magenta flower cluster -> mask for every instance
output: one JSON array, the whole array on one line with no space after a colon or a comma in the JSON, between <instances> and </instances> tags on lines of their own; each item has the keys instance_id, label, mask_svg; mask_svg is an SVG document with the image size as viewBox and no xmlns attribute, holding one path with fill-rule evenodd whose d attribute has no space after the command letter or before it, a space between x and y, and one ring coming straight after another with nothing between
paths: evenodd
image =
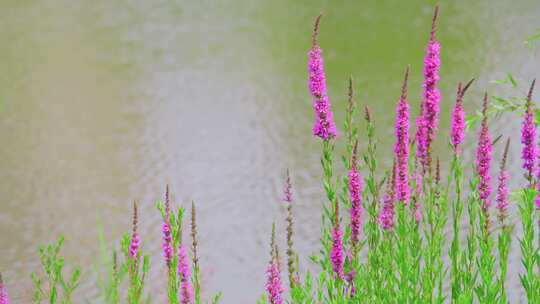
<instances>
[{"instance_id":1,"label":"magenta flower cluster","mask_svg":"<svg viewBox=\"0 0 540 304\"><path fill-rule=\"evenodd\" d=\"M522 124L521 132L522 154L522 160L523 162L522 167L526 170L528 179L532 180L535 163L537 157L538 151L536 140L537 133L536 126L534 120L534 114L532 108L531 96L533 87L534 87L534 80L527 101L526 110Z\"/></svg>"},{"instance_id":2,"label":"magenta flower cluster","mask_svg":"<svg viewBox=\"0 0 540 304\"><path fill-rule=\"evenodd\" d=\"M3 282L1 274L0 275L0 304L10 304L10 303L6 289Z\"/></svg>"},{"instance_id":3,"label":"magenta flower cluster","mask_svg":"<svg viewBox=\"0 0 540 304\"><path fill-rule=\"evenodd\" d=\"M417 120L417 132L415 136L417 152L417 156L425 169L430 163L429 155L432 141L434 140L438 127L440 108L440 102L441 96L437 85L439 80L440 58L440 43L435 39L436 23L438 8L436 8L432 25L431 38L428 44L424 61L424 67L423 100L421 106L421 113Z\"/></svg>"},{"instance_id":4,"label":"magenta flower cluster","mask_svg":"<svg viewBox=\"0 0 540 304\"><path fill-rule=\"evenodd\" d=\"M496 207L499 212L499 218L504 219L507 215L507 210L509 203L508 197L509 199L508 181L509 177L508 173L506 169L506 164L508 153L510 141L509 139L506 144L501 164L500 171L498 178L498 185L496 199L497 203Z\"/></svg>"},{"instance_id":5,"label":"magenta flower cluster","mask_svg":"<svg viewBox=\"0 0 540 304\"><path fill-rule=\"evenodd\" d=\"M397 175L396 188L397 200L404 203L406 206L409 203L410 191L408 183L408 175L409 142L409 106L407 100L407 87L409 68L407 68L403 84L401 96L397 105L396 112L396 120L395 131L396 141L394 149L397 165Z\"/></svg>"},{"instance_id":6,"label":"magenta flower cluster","mask_svg":"<svg viewBox=\"0 0 540 304\"><path fill-rule=\"evenodd\" d=\"M309 89L313 99L313 106L315 114L315 121L313 129L313 134L325 140L328 140L337 136L336 126L334 121L330 103L327 93L326 84L326 80L322 55L322 51L317 41L316 37L318 33L318 27L321 15L319 16L315 24L312 47L308 53L309 60L308 63L309 85Z\"/></svg>"},{"instance_id":7,"label":"magenta flower cluster","mask_svg":"<svg viewBox=\"0 0 540 304\"><path fill-rule=\"evenodd\" d=\"M266 290L268 294L268 299L271 304L280 304L284 303L282 296L284 289L281 283L281 276L278 265L276 261L272 261L269 265L267 271L267 275Z\"/></svg>"},{"instance_id":8,"label":"magenta flower cluster","mask_svg":"<svg viewBox=\"0 0 540 304\"><path fill-rule=\"evenodd\" d=\"M168 266L169 266L172 260L173 255L172 236L170 226L168 222L163 222L162 228L163 238L163 242L162 246L164 258Z\"/></svg>"},{"instance_id":9,"label":"magenta flower cluster","mask_svg":"<svg viewBox=\"0 0 540 304\"><path fill-rule=\"evenodd\" d=\"M141 243L140 237L138 233L134 232L132 235L131 242L129 248L129 253L131 258L133 259L137 259L138 257L138 253L140 246L140 241Z\"/></svg>"},{"instance_id":10,"label":"magenta flower cluster","mask_svg":"<svg viewBox=\"0 0 540 304\"><path fill-rule=\"evenodd\" d=\"M358 172L356 164L356 157L353 157L353 164L350 171L348 175L349 181L349 190L351 203L350 216L351 240L353 244L357 244L359 240L362 223L361 218L363 210L362 203L363 181L361 174Z\"/></svg>"},{"instance_id":11,"label":"magenta flower cluster","mask_svg":"<svg viewBox=\"0 0 540 304\"><path fill-rule=\"evenodd\" d=\"M342 237L343 239L343 234L341 229L339 223L338 224L339 219L336 219L336 223L332 230L332 246L330 256L330 258L334 272L337 278L344 279L344 255L343 242Z\"/></svg>"},{"instance_id":12,"label":"magenta flower cluster","mask_svg":"<svg viewBox=\"0 0 540 304\"><path fill-rule=\"evenodd\" d=\"M193 289L191 283L191 272L189 264L188 255L187 251L184 245L180 245L178 252L178 273L180 281L180 302L183 304L189 304L193 303Z\"/></svg>"},{"instance_id":13,"label":"magenta flower cluster","mask_svg":"<svg viewBox=\"0 0 540 304\"><path fill-rule=\"evenodd\" d=\"M487 110L488 98L487 93L484 95L483 108L483 116L476 157L476 168L477 174L480 180L478 186L479 196L484 204L484 208L488 208L491 203L489 197L492 191L490 183L491 179L490 172L490 166L492 158L492 140L489 133L487 118Z\"/></svg>"},{"instance_id":14,"label":"magenta flower cluster","mask_svg":"<svg viewBox=\"0 0 540 304\"><path fill-rule=\"evenodd\" d=\"M465 132L465 114L463 105L462 92L462 84L459 82L456 102L453 109L451 117L451 130L450 137L451 145L453 146L455 154L458 155L460 154L460 146L463 142L465 137L464 130Z\"/></svg>"}]
</instances>

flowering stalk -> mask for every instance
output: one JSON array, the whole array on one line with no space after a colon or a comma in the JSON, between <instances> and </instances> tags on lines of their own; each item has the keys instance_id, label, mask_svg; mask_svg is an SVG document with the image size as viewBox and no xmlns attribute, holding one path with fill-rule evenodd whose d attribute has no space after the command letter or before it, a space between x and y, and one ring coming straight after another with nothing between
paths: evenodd
<instances>
[{"instance_id":1,"label":"flowering stalk","mask_svg":"<svg viewBox=\"0 0 540 304\"><path fill-rule=\"evenodd\" d=\"M535 258L539 268L540 266L540 258L538 255L539 248L535 248L533 244L534 238L534 209L540 209L540 182L540 167L538 165L536 175L536 196L532 189L523 189L520 202L519 207L523 230L523 236L520 240L520 246L522 257L521 261L525 270L525 274L520 274L521 283L526 292L528 303L535 303L540 300L540 297L537 292L540 288L540 279L534 273ZM529 167L534 167L534 161L530 161L535 156L540 158L535 142L536 128L534 121L532 106L532 95L535 83L534 79L527 95L527 108L522 129L522 156L524 163L523 167L527 170L527 175L529 173L530 187L534 186ZM530 154L536 152L536 156ZM539 238L539 246L540 248L540 236Z\"/></svg>"},{"instance_id":2,"label":"flowering stalk","mask_svg":"<svg viewBox=\"0 0 540 304\"><path fill-rule=\"evenodd\" d=\"M178 252L178 274L180 282L180 303L185 304L193 304L193 288L191 284L191 270L190 270L188 254L186 248L182 243L180 246Z\"/></svg>"},{"instance_id":3,"label":"flowering stalk","mask_svg":"<svg viewBox=\"0 0 540 304\"><path fill-rule=\"evenodd\" d=\"M172 236L170 218L170 202L169 191L169 187L167 184L166 188L165 199L165 218L162 225L163 241L162 247L163 251L163 255L167 266L170 273L171 267L171 263L173 255Z\"/></svg>"},{"instance_id":4,"label":"flowering stalk","mask_svg":"<svg viewBox=\"0 0 540 304\"><path fill-rule=\"evenodd\" d=\"M326 79L324 69L324 64L322 56L322 50L319 45L317 39L320 21L322 15L319 15L315 22L312 40L312 47L308 53L309 59L308 65L309 83L309 89L313 99L313 106L315 114L315 121L313 129L313 134L321 138L325 141L336 137L337 133L326 88Z\"/></svg>"},{"instance_id":5,"label":"flowering stalk","mask_svg":"<svg viewBox=\"0 0 540 304\"><path fill-rule=\"evenodd\" d=\"M331 140L335 138L337 134L333 116L328 99L326 88L326 81L322 56L322 51L317 40L321 15L319 15L315 21L312 39L312 47L309 52L308 70L309 78L309 90L314 100L315 119L315 123L313 131L314 135L323 139L322 144L322 153L321 164L323 168L323 183L330 208L323 204L322 231L324 236L322 241L325 252L329 254L331 246L331 241L328 237L331 233L331 229L328 224L333 219L332 210L337 201L336 192L337 187L333 180L333 155L334 145Z\"/></svg>"},{"instance_id":6,"label":"flowering stalk","mask_svg":"<svg viewBox=\"0 0 540 304\"><path fill-rule=\"evenodd\" d=\"M396 181L397 169L395 160L392 167L392 171L389 175L387 179L387 186L383 201L383 207L379 219L381 226L384 230L391 230L394 226L394 214L395 216L394 204L396 200L395 193L395 187Z\"/></svg>"},{"instance_id":7,"label":"flowering stalk","mask_svg":"<svg viewBox=\"0 0 540 304\"><path fill-rule=\"evenodd\" d=\"M335 277L340 279L344 279L344 260L343 237L343 233L340 226L339 209L339 205L336 201L334 213L335 216L334 221L334 225L332 231L332 247L330 255L330 258Z\"/></svg>"},{"instance_id":8,"label":"flowering stalk","mask_svg":"<svg viewBox=\"0 0 540 304\"><path fill-rule=\"evenodd\" d=\"M140 303L142 297L145 278L148 271L149 263L149 257L145 255L143 259L142 268L140 262L142 254L140 247L140 237L137 231L138 221L138 209L136 201L133 202L133 226L131 238L126 236L123 242L123 246L127 256L128 271L129 275L128 302L130 304Z\"/></svg>"},{"instance_id":9,"label":"flowering stalk","mask_svg":"<svg viewBox=\"0 0 540 304\"><path fill-rule=\"evenodd\" d=\"M461 82L458 84L458 88L456 100L452 113L451 120L451 125L452 125L450 137L450 142L454 150L454 155L460 155L461 150L461 146L465 138L465 114L463 104L463 97L467 90L474 80L475 79L471 79L463 88Z\"/></svg>"},{"instance_id":10,"label":"flowering stalk","mask_svg":"<svg viewBox=\"0 0 540 304\"><path fill-rule=\"evenodd\" d=\"M488 209L492 202L489 199L492 189L490 183L491 179L490 172L490 166L492 158L492 140L489 133L487 118L488 96L486 91L484 96L482 113L483 117L482 121L477 150L476 159L476 173L480 180L478 188L479 197L482 203L482 210L486 218L486 224L485 229L488 229L489 222Z\"/></svg>"},{"instance_id":11,"label":"flowering stalk","mask_svg":"<svg viewBox=\"0 0 540 304\"><path fill-rule=\"evenodd\" d=\"M533 80L527 96L526 109L523 120L521 132L522 154L522 159L523 163L522 166L526 171L526 177L529 182L530 187L534 184L533 175L533 171L535 167L535 163L538 153L537 141L536 137L537 135L536 126L534 120L534 115L532 105L532 95L535 83L535 80ZM537 179L540 173L540 169L538 169L537 174Z\"/></svg>"},{"instance_id":12,"label":"flowering stalk","mask_svg":"<svg viewBox=\"0 0 540 304\"><path fill-rule=\"evenodd\" d=\"M500 167L500 171L498 179L497 202L497 208L499 212L498 217L501 228L501 231L498 237L498 243L500 278L499 276L498 285L500 292L501 303L507 303L507 295L505 289L505 283L508 265L508 260L511 238L512 227L507 225L506 220L508 215L507 210L509 203L509 198L508 182L509 176L507 172L506 166L510 142L509 138L506 143L504 152Z\"/></svg>"},{"instance_id":13,"label":"flowering stalk","mask_svg":"<svg viewBox=\"0 0 540 304\"><path fill-rule=\"evenodd\" d=\"M486 91L483 101L483 108L482 112L483 116L479 141L477 149L476 172L479 178L478 193L481 205L480 220L480 228L482 233L478 237L480 255L478 259L478 266L480 274L480 285L476 290L479 301L483 303L491 303L496 300L498 289L496 282L494 282L494 272L495 262L492 255L493 245L493 241L490 234L490 227L489 208L491 204L489 197L492 190L491 185L490 166L492 158L492 141L489 132L487 121L487 111L488 97Z\"/></svg>"},{"instance_id":14,"label":"flowering stalk","mask_svg":"<svg viewBox=\"0 0 540 304\"><path fill-rule=\"evenodd\" d=\"M10 303L6 289L6 288L3 281L1 273L0 274L0 304L10 304Z\"/></svg>"},{"instance_id":15,"label":"flowering stalk","mask_svg":"<svg viewBox=\"0 0 540 304\"><path fill-rule=\"evenodd\" d=\"M364 108L364 116L366 123L366 130L368 141L367 150L363 157L365 168L369 169L365 179L364 204L368 216L368 220L365 226L365 231L368 248L367 258L368 262L367 269L367 279L363 280L357 280L358 283L355 287L357 291L362 291L362 293L370 293L375 295L374 301L381 299L382 287L385 277L382 269L380 269L382 255L381 240L381 234L379 216L380 218L379 210L380 206L379 197L380 186L376 176L377 166L378 168L377 157L375 131L373 118L367 105Z\"/></svg>"},{"instance_id":16,"label":"flowering stalk","mask_svg":"<svg viewBox=\"0 0 540 304\"><path fill-rule=\"evenodd\" d=\"M192 244L193 264L194 272L193 277L195 296L195 304L201 304L201 296L200 275L200 271L198 249L198 238L196 218L196 210L194 201L192 201L191 218L191 230Z\"/></svg>"},{"instance_id":17,"label":"flowering stalk","mask_svg":"<svg viewBox=\"0 0 540 304\"><path fill-rule=\"evenodd\" d=\"M397 176L396 187L397 201L398 201L408 206L410 195L408 180L408 170L409 148L409 106L407 100L407 86L409 71L409 67L407 67L401 92L401 96L397 105L396 112L396 122L395 131L396 141L394 149L395 156L397 163Z\"/></svg>"},{"instance_id":18,"label":"flowering stalk","mask_svg":"<svg viewBox=\"0 0 540 304\"><path fill-rule=\"evenodd\" d=\"M355 253L359 241L361 226L362 225L361 218L363 211L362 203L363 181L362 177L357 168L357 150L358 144L357 141L353 149L352 162L351 160L352 165L351 169L348 174L349 180L349 191L351 203L350 214L350 218L351 240Z\"/></svg>"},{"instance_id":19,"label":"flowering stalk","mask_svg":"<svg viewBox=\"0 0 540 304\"><path fill-rule=\"evenodd\" d=\"M278 251L277 246L275 242L275 224L274 222L272 227L271 246L271 257L267 271L267 276L266 289L268 297L270 304L280 304L284 303L282 296L284 289L281 284L281 276L278 258Z\"/></svg>"},{"instance_id":20,"label":"flowering stalk","mask_svg":"<svg viewBox=\"0 0 540 304\"><path fill-rule=\"evenodd\" d=\"M284 190L284 196L283 200L287 205L287 219L286 217L287 225L286 229L287 233L287 259L289 279L289 284L291 289L297 284L299 284L299 279L296 275L295 264L295 254L293 246L293 224L292 199L292 186L290 177L289 170L287 170L287 175Z\"/></svg>"},{"instance_id":21,"label":"flowering stalk","mask_svg":"<svg viewBox=\"0 0 540 304\"><path fill-rule=\"evenodd\" d=\"M134 262L134 266L136 267L139 257L140 237L137 231L138 218L137 205L137 204L134 200L133 207L133 227L130 246L129 249L129 253L130 257Z\"/></svg>"},{"instance_id":22,"label":"flowering stalk","mask_svg":"<svg viewBox=\"0 0 540 304\"><path fill-rule=\"evenodd\" d=\"M521 261L525 272L519 275L521 284L525 291L528 303L538 303L539 297L538 290L540 290L540 285L536 277L535 270L536 249L533 244L534 238L534 202L536 193L535 193L534 189L527 188L521 190L521 195L519 205L519 210L522 223L523 234L520 239Z\"/></svg>"},{"instance_id":23,"label":"flowering stalk","mask_svg":"<svg viewBox=\"0 0 540 304\"><path fill-rule=\"evenodd\" d=\"M426 51L426 55L424 59L424 82L423 86L424 92L420 111L420 115L417 120L417 132L415 136L418 157L425 173L430 168L431 162L430 152L431 148L431 144L437 133L440 108L439 104L441 97L437 85L439 80L440 58L440 45L435 37L437 20L439 7L436 6L432 22L431 35Z\"/></svg>"},{"instance_id":24,"label":"flowering stalk","mask_svg":"<svg viewBox=\"0 0 540 304\"><path fill-rule=\"evenodd\" d=\"M465 137L465 123L464 119L465 115L463 105L463 98L465 93L474 80L474 78L463 87L461 83L458 84L458 88L455 106L452 112L452 126L450 138L450 142L454 151L451 168L451 175L453 179L455 187L455 200L452 206L452 216L453 238L449 254L451 261L451 276L452 302L456 302L462 293L462 269L460 263L463 255L460 249L460 245L461 239L460 235L461 229L461 220L463 212L463 203L461 199L463 172L462 174L461 157L460 159L461 146Z\"/></svg>"},{"instance_id":25,"label":"flowering stalk","mask_svg":"<svg viewBox=\"0 0 540 304\"><path fill-rule=\"evenodd\" d=\"M178 292L180 279L178 275L178 258L176 250L181 242L182 230L182 225L184 213L184 208L179 208L176 214L171 208L171 204L169 188L167 184L165 192L165 204L158 202L156 206L162 215L163 225L162 227L163 239L162 245L163 253L167 267L168 273L167 288L168 292L167 292L169 304L174 304L178 303Z\"/></svg>"}]
</instances>

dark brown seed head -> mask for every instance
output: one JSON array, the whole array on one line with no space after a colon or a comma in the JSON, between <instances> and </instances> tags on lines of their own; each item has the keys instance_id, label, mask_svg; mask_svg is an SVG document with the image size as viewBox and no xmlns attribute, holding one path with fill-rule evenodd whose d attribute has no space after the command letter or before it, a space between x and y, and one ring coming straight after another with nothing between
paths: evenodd
<instances>
[{"instance_id":1,"label":"dark brown seed head","mask_svg":"<svg viewBox=\"0 0 540 304\"><path fill-rule=\"evenodd\" d=\"M439 10L439 6L437 5L436 4L432 21L432 23L430 37L430 38L432 41L435 40L435 35L437 27L437 21Z\"/></svg>"},{"instance_id":2,"label":"dark brown seed head","mask_svg":"<svg viewBox=\"0 0 540 304\"><path fill-rule=\"evenodd\" d=\"M461 91L461 96L465 96L464 95L468 89L474 81L476 79L472 78L463 88Z\"/></svg>"},{"instance_id":3,"label":"dark brown seed head","mask_svg":"<svg viewBox=\"0 0 540 304\"><path fill-rule=\"evenodd\" d=\"M196 210L194 201L192 201L191 220L191 232L192 242L193 260L194 268L198 269L198 263L199 259L198 254L198 235L196 219Z\"/></svg>"},{"instance_id":4,"label":"dark brown seed head","mask_svg":"<svg viewBox=\"0 0 540 304\"><path fill-rule=\"evenodd\" d=\"M407 65L407 67L405 73L404 79L401 92L401 100L406 100L407 98L407 90L409 73L410 69L410 65Z\"/></svg>"},{"instance_id":5,"label":"dark brown seed head","mask_svg":"<svg viewBox=\"0 0 540 304\"><path fill-rule=\"evenodd\" d=\"M482 110L483 121L482 119L482 125L487 124L487 120L488 102L488 95L486 91L483 99Z\"/></svg>"},{"instance_id":6,"label":"dark brown seed head","mask_svg":"<svg viewBox=\"0 0 540 304\"><path fill-rule=\"evenodd\" d=\"M137 231L138 219L138 206L136 201L133 201L133 233L134 235Z\"/></svg>"},{"instance_id":7,"label":"dark brown seed head","mask_svg":"<svg viewBox=\"0 0 540 304\"><path fill-rule=\"evenodd\" d=\"M314 26L312 38L313 47L314 46L318 44L317 39L319 31L320 24L320 20L321 20L323 13L322 15L322 11L317 17L315 21Z\"/></svg>"},{"instance_id":8,"label":"dark brown seed head","mask_svg":"<svg viewBox=\"0 0 540 304\"><path fill-rule=\"evenodd\" d=\"M169 186L167 183L166 187L165 198L165 208L167 220L168 220L170 213L170 197Z\"/></svg>"},{"instance_id":9,"label":"dark brown seed head","mask_svg":"<svg viewBox=\"0 0 540 304\"><path fill-rule=\"evenodd\" d=\"M368 106L366 104L364 108L365 118L368 123L371 123L372 122L372 118L370 110Z\"/></svg>"},{"instance_id":10,"label":"dark brown seed head","mask_svg":"<svg viewBox=\"0 0 540 304\"><path fill-rule=\"evenodd\" d=\"M501 171L505 170L507 161L508 154L510 143L510 138L508 138L506 142L504 151L503 156L501 163L501 168L500 166Z\"/></svg>"}]
</instances>

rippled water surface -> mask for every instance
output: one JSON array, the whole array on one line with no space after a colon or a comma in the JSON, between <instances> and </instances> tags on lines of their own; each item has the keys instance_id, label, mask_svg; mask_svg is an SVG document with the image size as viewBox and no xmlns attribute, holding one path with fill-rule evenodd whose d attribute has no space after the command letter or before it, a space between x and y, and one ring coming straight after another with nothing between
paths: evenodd
<instances>
[{"instance_id":1,"label":"rippled water surface","mask_svg":"<svg viewBox=\"0 0 540 304\"><path fill-rule=\"evenodd\" d=\"M285 170L288 166L293 174L297 236L296 241L303 268L309 267L308 255L318 250L320 206L323 201L319 163L320 143L311 136L311 105L306 86L306 53L310 45L312 18L324 10L320 41L325 52L330 96L342 125L347 77L354 75L359 104L371 106L381 140L380 149L383 167L389 164L394 106L405 66L411 63L410 101L416 114L420 98L423 51L428 38L433 4L429 1L268 1L5 1L0 2L0 203L0 266L14 303L30 303L32 287L29 274L38 267L37 246L65 234L67 264L85 265L80 297L92 301L97 293L92 265L99 261L97 223L102 222L109 245L130 229L131 200L140 200L143 247L152 254L151 289L155 302L163 302L165 289L164 268L160 255L160 217L153 203L162 198L166 183L170 185L176 206L187 206L193 199L198 207L201 260L205 297L218 290L224 291L223 303L253 303L263 291L271 222L283 223L284 209L279 203ZM448 1L442 2L439 35L442 46L441 88L443 95L441 135L447 136L448 115L457 81L478 78L466 102L466 109L473 112L483 91L509 95L491 82L511 71L522 84L539 75L538 51L525 48L522 41L539 27L540 5L537 1ZM495 134L516 135L520 122L510 117L493 123ZM518 140L514 141L512 162L518 169ZM440 138L437 153L445 155L445 141ZM517 276L513 273L511 286L519 292ZM512 264L519 268L519 258L512 256ZM517 92L523 95L525 84Z\"/></svg>"}]
</instances>

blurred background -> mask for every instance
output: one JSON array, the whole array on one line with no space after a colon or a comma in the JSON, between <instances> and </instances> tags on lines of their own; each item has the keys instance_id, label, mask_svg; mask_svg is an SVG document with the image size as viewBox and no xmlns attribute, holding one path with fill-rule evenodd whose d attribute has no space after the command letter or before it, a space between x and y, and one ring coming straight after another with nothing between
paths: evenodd
<instances>
[{"instance_id":1,"label":"blurred background","mask_svg":"<svg viewBox=\"0 0 540 304\"><path fill-rule=\"evenodd\" d=\"M435 1L247 1L152 1L130 0L104 1L58 1L2 0L0 4L0 268L14 303L30 303L33 289L29 274L39 268L38 246L65 234L66 264L83 266L83 283L76 297L93 302L98 293L93 267L99 263L98 225L102 225L108 246L116 246L122 234L131 230L131 201L140 201L142 245L152 256L149 286L155 303L163 302L166 284L164 263L161 256L161 219L154 203L163 198L166 183L170 185L176 207L189 205L193 199L198 207L201 263L205 298L218 291L223 291L223 303L254 303L264 291L271 223L277 221L279 242L284 246L284 207L280 201L286 168L291 168L296 219L296 244L303 270L311 268L307 257L319 249L320 206L324 201L321 183L320 142L311 135L313 113L307 86L307 59L313 20L320 11L324 11L319 40L324 51L330 98L340 127L343 123L348 76L353 74L358 105L370 105L378 132L382 169L389 168L395 106L406 64L411 64L410 98L413 116L417 114L421 97L422 63ZM509 1L455 1L441 1L438 37L442 45L441 91L443 95L440 133L436 153L445 156L450 109L454 101L457 82L478 78L465 101L468 112L475 112L485 89L494 94L523 96L532 77L540 77L539 51L525 47L524 40L540 28L540 3L535 0ZM492 122L494 135L515 136L510 161L514 171L513 186L521 182L518 135L520 122L514 115ZM514 74L520 86L511 91L491 81L504 78L507 72ZM511 299L518 300L520 289L516 271L511 272ZM361 148L365 148L362 114L357 115ZM470 134L465 156L471 157L475 132ZM519 259L511 255L512 270L519 268Z\"/></svg>"}]
</instances>

